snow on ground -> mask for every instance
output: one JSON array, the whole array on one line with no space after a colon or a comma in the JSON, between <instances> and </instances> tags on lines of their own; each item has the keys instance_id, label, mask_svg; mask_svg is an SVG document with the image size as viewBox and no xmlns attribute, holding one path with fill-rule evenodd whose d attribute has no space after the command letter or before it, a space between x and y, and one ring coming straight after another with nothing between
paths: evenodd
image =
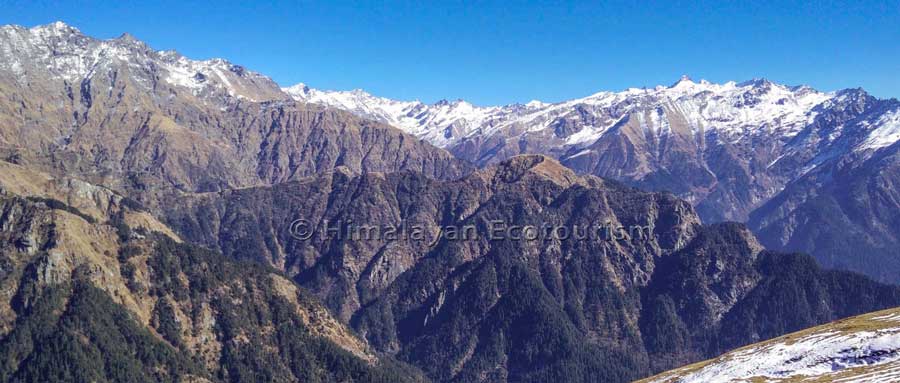
<instances>
[{"instance_id":1,"label":"snow on ground","mask_svg":"<svg viewBox=\"0 0 900 383\"><path fill-rule=\"evenodd\" d=\"M689 366L650 378L646 382L710 383L744 381L774 381L818 377L827 377L834 382L900 382L900 310L895 310L854 318L739 349L709 362L701 367Z\"/></svg>"}]
</instances>

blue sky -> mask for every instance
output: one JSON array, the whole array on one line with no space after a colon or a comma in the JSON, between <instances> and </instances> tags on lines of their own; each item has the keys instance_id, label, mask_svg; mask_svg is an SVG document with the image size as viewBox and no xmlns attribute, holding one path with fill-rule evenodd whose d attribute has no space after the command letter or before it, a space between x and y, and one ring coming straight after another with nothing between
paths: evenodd
<instances>
[{"instance_id":1,"label":"blue sky","mask_svg":"<svg viewBox=\"0 0 900 383\"><path fill-rule=\"evenodd\" d=\"M38 25L61 19L98 38L113 38L127 31L158 49L175 49L191 58L222 57L268 75L284 86L299 82L321 89L365 89L374 94L400 99L431 101L462 98L483 106L533 100L558 101L587 95L597 91L672 84L683 74L718 82L764 77L786 84L807 84L825 91L859 86L880 97L900 97L900 2L895 1L817 2L702 2L480 2L469 4L458 2L307 2L278 4L167 2L140 6L114 2L65 3L43 2L5 2L0 9L0 24Z\"/></svg>"}]
</instances>

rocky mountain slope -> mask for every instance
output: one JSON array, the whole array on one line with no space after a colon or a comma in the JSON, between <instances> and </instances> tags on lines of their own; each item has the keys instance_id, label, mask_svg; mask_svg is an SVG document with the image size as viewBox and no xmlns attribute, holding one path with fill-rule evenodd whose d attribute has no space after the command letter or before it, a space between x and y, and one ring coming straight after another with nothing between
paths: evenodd
<instances>
[{"instance_id":1,"label":"rocky mountain slope","mask_svg":"<svg viewBox=\"0 0 900 383\"><path fill-rule=\"evenodd\" d=\"M772 340L744 347L713 359L670 371L641 381L645 383L708 382L751 382L756 381L779 382L889 382L900 380L900 309L895 308L849 318L776 338Z\"/></svg>"},{"instance_id":2,"label":"rocky mountain slope","mask_svg":"<svg viewBox=\"0 0 900 383\"><path fill-rule=\"evenodd\" d=\"M893 144L870 156L865 153L857 153L831 160L794 181L780 194L752 213L749 224L768 248L812 252L824 266L855 270L895 284L900 278L900 267L897 256L900 245L900 160L898 153L900 146Z\"/></svg>"},{"instance_id":3,"label":"rocky mountain slope","mask_svg":"<svg viewBox=\"0 0 900 383\"><path fill-rule=\"evenodd\" d=\"M343 112L294 102L266 77L220 59L193 61L173 51L156 51L127 34L112 40L96 40L61 22L28 29L16 26L0 26L0 154L10 161L40 168L55 174L74 174L93 183L109 186L130 194L157 188L173 188L185 191L203 191L275 183L343 165L356 172L415 169L436 177L455 177L465 173L469 166L448 154L394 128Z\"/></svg>"},{"instance_id":4,"label":"rocky mountain slope","mask_svg":"<svg viewBox=\"0 0 900 383\"><path fill-rule=\"evenodd\" d=\"M893 260L898 257L896 212L900 210L891 176L897 166L895 144L900 138L900 101L875 99L858 88L825 94L808 87L789 87L764 80L717 84L683 78L672 86L599 93L584 98L552 104L536 102L498 107L475 107L461 100L430 105L377 98L358 90L351 92L325 92L302 85L284 89L298 100L341 108L362 116L388 122L475 163L485 165L522 153L545 153L578 172L612 178L647 190L668 190L691 202L705 222L732 221L749 222L769 248L813 253L823 264L863 272L889 282L899 282L900 269Z\"/></svg>"},{"instance_id":5,"label":"rocky mountain slope","mask_svg":"<svg viewBox=\"0 0 900 383\"><path fill-rule=\"evenodd\" d=\"M702 225L691 205L668 194L644 192L594 177L580 177L549 157L519 156L455 181L438 181L413 172L356 176L340 171L272 186L190 196L167 204L166 220L186 240L199 243L239 259L252 259L279 268L317 295L337 316L367 339L375 348L421 368L432 380L449 382L490 381L626 381L713 356L742 345L858 313L900 304L900 289L874 283L858 275L821 270L810 257L766 252L747 229L737 224ZM584 228L607 225L630 228L617 238L538 236L532 240L492 236L492 222L540 227ZM421 229L421 237L352 237L359 227ZM448 237L449 228L470 228L476 235L464 238ZM309 237L296 237L296 220L311 224Z\"/></svg>"},{"instance_id":6,"label":"rocky mountain slope","mask_svg":"<svg viewBox=\"0 0 900 383\"><path fill-rule=\"evenodd\" d=\"M416 371L376 356L370 347L334 318L311 295L274 270L252 264L237 263L218 254L187 244L132 202L105 188L70 179L60 179L1 162L3 176L0 180L0 354L0 380L5 382L126 381L256 382L261 380L342 382L353 381L420 381Z\"/></svg>"}]
</instances>

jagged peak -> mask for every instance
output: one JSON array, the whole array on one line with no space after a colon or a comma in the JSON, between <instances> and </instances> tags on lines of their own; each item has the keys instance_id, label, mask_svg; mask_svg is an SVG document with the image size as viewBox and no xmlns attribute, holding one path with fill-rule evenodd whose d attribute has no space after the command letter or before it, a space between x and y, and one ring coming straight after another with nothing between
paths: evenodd
<instances>
[{"instance_id":1,"label":"jagged peak","mask_svg":"<svg viewBox=\"0 0 900 383\"><path fill-rule=\"evenodd\" d=\"M163 58L166 59L175 60L181 57L183 57L177 50L173 49L170 49L166 50L162 50L157 53Z\"/></svg>"},{"instance_id":2,"label":"jagged peak","mask_svg":"<svg viewBox=\"0 0 900 383\"><path fill-rule=\"evenodd\" d=\"M51 23L40 25L34 26L28 30L34 33L48 33L54 35L82 35L82 33L79 29L64 22L60 21L56 21Z\"/></svg>"},{"instance_id":3,"label":"jagged peak","mask_svg":"<svg viewBox=\"0 0 900 383\"><path fill-rule=\"evenodd\" d=\"M148 44L141 40L137 38L133 35L127 32L125 32L118 37L110 41L116 44L122 46L137 48L141 50L151 50Z\"/></svg>"},{"instance_id":4,"label":"jagged peak","mask_svg":"<svg viewBox=\"0 0 900 383\"><path fill-rule=\"evenodd\" d=\"M841 109L848 107L858 108L860 109L864 108L869 104L875 101L875 98L867 93L863 88L848 88L835 92L835 96L831 104L837 106Z\"/></svg>"},{"instance_id":5,"label":"jagged peak","mask_svg":"<svg viewBox=\"0 0 900 383\"><path fill-rule=\"evenodd\" d=\"M848 88L837 91L836 94L839 97L845 96L852 97L868 97L869 95L867 91L860 87L855 88Z\"/></svg>"},{"instance_id":6,"label":"jagged peak","mask_svg":"<svg viewBox=\"0 0 900 383\"><path fill-rule=\"evenodd\" d=\"M538 108L543 107L548 105L548 103L543 102L539 100L532 100L523 105L530 108Z\"/></svg>"},{"instance_id":7,"label":"jagged peak","mask_svg":"<svg viewBox=\"0 0 900 383\"><path fill-rule=\"evenodd\" d=\"M497 167L518 167L523 166L529 169L544 162L557 162L554 158L539 154L526 154L514 156L501 162Z\"/></svg>"},{"instance_id":8,"label":"jagged peak","mask_svg":"<svg viewBox=\"0 0 900 383\"><path fill-rule=\"evenodd\" d=\"M693 80L687 75L682 75L679 80L671 85L670 88L676 88L680 86L687 85L691 85L695 84Z\"/></svg>"},{"instance_id":9,"label":"jagged peak","mask_svg":"<svg viewBox=\"0 0 900 383\"><path fill-rule=\"evenodd\" d=\"M562 186L567 187L577 182L579 178L572 170L566 167L556 160L548 156L537 154L530 154L526 155L518 155L510 158L498 164L491 169L497 180L507 183L514 183L521 179L527 174L533 174Z\"/></svg>"},{"instance_id":10,"label":"jagged peak","mask_svg":"<svg viewBox=\"0 0 900 383\"><path fill-rule=\"evenodd\" d=\"M745 81L738 84L739 87L745 87L750 86L755 87L766 86L770 86L774 84L769 80L765 78L762 77L758 78L754 78L750 80Z\"/></svg>"},{"instance_id":11,"label":"jagged peak","mask_svg":"<svg viewBox=\"0 0 900 383\"><path fill-rule=\"evenodd\" d=\"M282 90L290 94L297 93L305 93L309 92L311 88L307 85L306 84L301 82L301 83L294 84L294 85L282 88Z\"/></svg>"}]
</instances>

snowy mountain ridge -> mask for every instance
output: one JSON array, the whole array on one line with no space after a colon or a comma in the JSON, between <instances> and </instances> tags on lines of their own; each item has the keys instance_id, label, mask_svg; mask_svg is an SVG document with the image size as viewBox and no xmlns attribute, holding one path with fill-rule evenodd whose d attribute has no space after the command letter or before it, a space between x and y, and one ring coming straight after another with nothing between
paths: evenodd
<instances>
[{"instance_id":1,"label":"snowy mountain ridge","mask_svg":"<svg viewBox=\"0 0 900 383\"><path fill-rule=\"evenodd\" d=\"M81 83L113 66L124 65L128 67L139 85L149 90L159 85L160 79L169 85L187 89L195 96L207 97L218 96L257 101L275 98L285 98L271 79L219 58L204 60L191 60L174 51L157 51L127 33L113 39L103 40L86 36L78 29L62 22L56 22L30 28L14 25L0 26L0 69L5 69L17 76L16 81L27 83L37 77L47 77L73 84ZM148 66L159 71L147 71Z\"/></svg>"},{"instance_id":2,"label":"snowy mountain ridge","mask_svg":"<svg viewBox=\"0 0 900 383\"><path fill-rule=\"evenodd\" d=\"M455 137L449 137L443 132L453 126L467 133L472 131L486 122L494 115L504 111L503 107L478 107L460 99L454 102L444 101L429 105L418 101L400 101L372 95L360 89L349 91L325 91L311 88L302 83L282 89L289 95L299 101L323 105L349 111L361 116L390 124L439 146L446 147L455 141Z\"/></svg>"},{"instance_id":3,"label":"snowy mountain ridge","mask_svg":"<svg viewBox=\"0 0 900 383\"><path fill-rule=\"evenodd\" d=\"M698 132L713 129L732 135L765 132L793 136L816 116L814 107L834 97L834 92L824 93L805 86L791 87L762 80L716 84L705 81L695 82L686 76L671 86L659 86L647 89L631 88L618 92L601 92L585 97L557 103L544 103L539 101L501 106L479 107L462 100L452 102L442 101L430 105L417 101L398 101L371 95L361 90L347 91L323 91L300 84L283 90L298 100L349 110L358 114L393 124L438 146L447 147L474 135L491 135L512 126L518 126L523 130L533 132L552 128L554 123L576 114L579 107L601 109L606 118L593 121L586 121L565 137L564 145L589 144L613 126L624 116L639 109L654 109L671 105L685 114L693 131ZM649 116L644 124L648 130L666 129L658 114Z\"/></svg>"},{"instance_id":4,"label":"snowy mountain ridge","mask_svg":"<svg viewBox=\"0 0 900 383\"><path fill-rule=\"evenodd\" d=\"M361 90L345 92L323 91L300 84L283 90L298 101L344 109L361 116L391 124L481 167L521 154L543 154L557 158L575 171L616 179L649 190L670 190L697 206L706 221L747 220L749 213L783 190L789 183L825 165L851 157L861 161L900 141L900 101L876 99L859 88L824 93L807 86L787 86L764 79L719 84L684 76L672 85L599 92L586 97L555 103L534 102L501 106L479 107L462 100L426 104L419 101L399 101L372 95Z\"/></svg>"}]
</instances>

